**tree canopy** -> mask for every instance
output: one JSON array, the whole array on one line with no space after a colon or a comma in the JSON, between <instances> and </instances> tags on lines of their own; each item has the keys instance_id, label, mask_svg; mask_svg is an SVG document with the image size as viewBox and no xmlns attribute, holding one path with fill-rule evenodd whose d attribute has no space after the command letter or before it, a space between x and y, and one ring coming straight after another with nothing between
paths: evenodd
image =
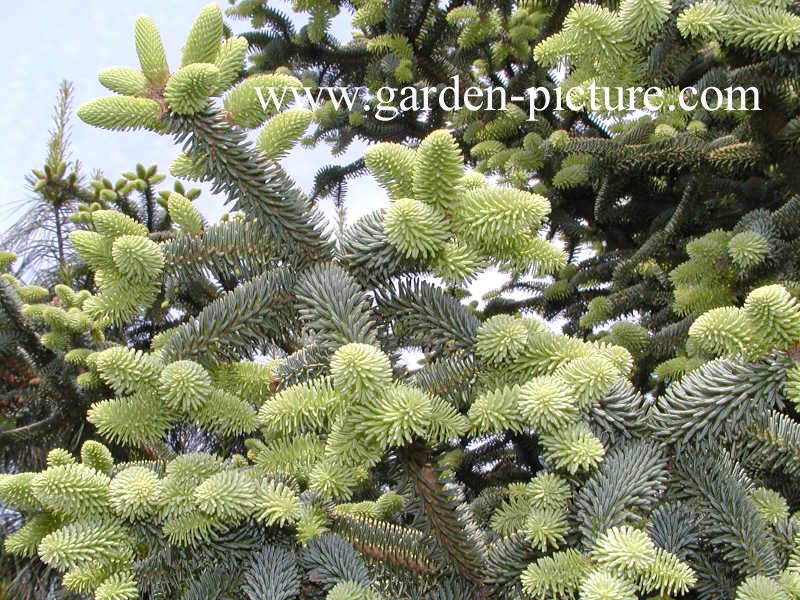
<instances>
[{"instance_id":1,"label":"tree canopy","mask_svg":"<svg viewBox=\"0 0 800 600\"><path fill-rule=\"evenodd\" d=\"M236 36L217 5L204 6L186 38L179 64L165 55L156 23L142 15L133 26L139 67L108 67L98 77L111 93L77 109L83 123L116 131L143 129L175 139L174 178L209 183L231 212L210 224L192 203L199 193L179 182L166 190L156 165L86 183L63 151L69 88L63 88L47 165L31 181L45 222L58 224L51 269L11 271L43 254L25 239L0 256L0 396L5 589L9 598L92 597L98 600L201 598L368 600L721 598L735 600L800 598L800 422L800 310L797 267L800 202L798 174L800 17L797 5L783 0L555 2L297 1L292 9L309 17L302 28L263 1L242 0L227 10L229 18L248 18L252 31ZM256 89L366 88L365 103L382 86L445 87L457 75L464 86L499 87L515 98L504 110L402 110L388 122L364 107L263 105ZM527 88L586 88L658 87L674 99L682 88L754 87L762 110L542 108L532 120ZM288 178L279 161L296 143L329 143L339 152L357 139L374 142L352 165L321 167L311 195ZM390 204L348 224L329 226L316 201L331 194L346 212L348 179L368 172L384 188ZM466 288L490 268L505 274L507 283L475 303ZM353 40L339 43L329 31L339 11L352 12Z\"/></svg>"}]
</instances>

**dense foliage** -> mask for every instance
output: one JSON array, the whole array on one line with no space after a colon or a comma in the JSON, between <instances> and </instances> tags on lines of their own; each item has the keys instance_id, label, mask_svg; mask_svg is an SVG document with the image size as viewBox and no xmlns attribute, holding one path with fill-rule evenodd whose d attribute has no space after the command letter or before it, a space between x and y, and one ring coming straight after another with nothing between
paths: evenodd
<instances>
[{"instance_id":1,"label":"dense foliage","mask_svg":"<svg viewBox=\"0 0 800 600\"><path fill-rule=\"evenodd\" d=\"M797 300L798 170L798 8L782 0L681 2L626 0L618 4L363 2L340 6L328 0L296 3L311 18L302 31L260 1L244 0L230 12L250 17L256 31L233 37L216 5L204 7L185 41L179 68L170 70L155 23L140 16L134 37L141 68L110 67L99 78L113 94L82 105L77 114L85 123L113 130L145 129L172 137L183 149L170 169L176 177L210 182L232 210L219 224L206 223L181 183L161 192L155 166L85 186L60 157L51 161L34 186L74 208L54 271L34 286L7 272L0 277L0 327L6 426L0 432L6 474L0 475L0 500L11 516L4 539L9 597L87 596L102 600L143 598L352 599L579 598L583 600L684 597L747 600L800 598L800 436L800 304ZM254 88L292 89L307 85L438 85L455 73L470 82L516 89L555 84L759 85L767 111L617 115L553 110L527 122L527 110L409 113L385 124L363 113L286 106L265 111ZM327 140L344 149L356 137L376 142L356 164L321 171L316 192L342 194L347 176L367 171L386 189L389 205L333 232L313 203L286 175L277 160L310 130L308 143ZM467 285L490 267L508 275L509 283L480 306L466 303ZM358 35L344 46L328 34L330 18L350 8ZM7 251L0 262L8 272L16 256Z\"/></svg>"},{"instance_id":2,"label":"dense foliage","mask_svg":"<svg viewBox=\"0 0 800 600\"><path fill-rule=\"evenodd\" d=\"M474 167L518 187L547 195L552 207L548 233L563 240L571 265L558 274L556 286L520 274L486 307L487 314L530 308L547 317L566 317L565 332L585 336L596 325L635 313L639 323L657 337L637 358L636 384L644 388L653 367L672 356L676 343L682 343L693 318L708 307L743 301L748 290L765 279L764 263L714 263L721 284L733 284L733 290L720 296L719 287L673 298L674 285L669 273L685 260L686 243L713 230L754 231L736 242L769 245L769 253L783 253L786 225L797 222L797 203L784 207L800 187L798 156L800 106L797 81L800 76L800 27L796 3L780 0L728 0L701 2L686 0L631 0L585 3L563 0L434 3L416 0L296 3L295 8L310 14L310 24L297 32L288 17L259 1L243 0L231 10L232 15L248 18L256 29L244 34L254 53L249 73L259 74L288 64L307 84L376 88L382 85L444 88L458 75L462 95L470 85L507 89L508 109L447 112L434 102L428 111L405 110L393 121L379 121L375 111L336 109L331 102L319 111L310 139L331 142L335 151L346 147L355 139L401 142L421 139L436 128L449 127ZM530 98L512 101L530 87L567 88L594 83L598 87L658 86L673 105L681 88L758 88L761 111L664 110L648 114L612 111L543 110L531 122ZM320 170L314 195L340 195L349 176L363 173L364 161ZM342 44L324 30L332 15L353 8L354 40ZM781 210L779 226L762 212ZM767 274L794 279L790 264L788 272Z\"/></svg>"}]
</instances>

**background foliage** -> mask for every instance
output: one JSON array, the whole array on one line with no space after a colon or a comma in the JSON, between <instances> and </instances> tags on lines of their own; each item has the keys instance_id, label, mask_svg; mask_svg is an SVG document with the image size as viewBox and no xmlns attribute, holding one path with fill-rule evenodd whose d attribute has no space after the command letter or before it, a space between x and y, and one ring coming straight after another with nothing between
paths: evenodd
<instances>
[{"instance_id":1,"label":"background foliage","mask_svg":"<svg viewBox=\"0 0 800 600\"><path fill-rule=\"evenodd\" d=\"M46 167L34 172L37 224L7 237L0 281L0 351L3 355L0 499L4 505L5 593L11 597L178 598L661 598L799 598L797 507L800 306L795 298L798 221L798 53L800 26L796 5L780 0L693 3L635 0L604 4L554 3L298 2L309 23L297 31L286 16L261 2L245 0L229 8L229 16L249 19L253 31L233 37L216 5L203 7L185 42L178 67L170 69L155 23L140 16L133 31L141 68L109 67L98 77L113 94L84 104L77 115L88 124L114 130L145 129L172 137L183 150L169 169L178 179L208 181L232 209L219 223L208 224L192 204L198 190L158 188L164 178L155 166L86 182L67 154L65 135L70 89L61 89ZM446 85L456 73L464 84L501 85L514 94L534 85L757 86L764 111L621 114L550 111L529 122L524 103L504 111L406 113L385 124L367 112L285 106L274 114L261 109L254 87ZM321 169L309 198L284 174L278 159L298 141L344 149L356 138L377 142L353 165ZM327 227L314 200L332 193L343 207L348 177L368 170L386 190L391 205L353 223ZM466 304L466 285L489 267L507 274L508 283L478 304ZM331 17L343 10L353 11L354 40L341 45L327 33ZM410 365L409 349L423 351L421 365Z\"/></svg>"}]
</instances>

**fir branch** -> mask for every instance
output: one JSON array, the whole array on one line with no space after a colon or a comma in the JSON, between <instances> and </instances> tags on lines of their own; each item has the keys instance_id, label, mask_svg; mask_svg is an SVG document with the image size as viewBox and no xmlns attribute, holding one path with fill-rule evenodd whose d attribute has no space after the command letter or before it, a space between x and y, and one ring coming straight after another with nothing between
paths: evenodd
<instances>
[{"instance_id":1,"label":"fir branch","mask_svg":"<svg viewBox=\"0 0 800 600\"><path fill-rule=\"evenodd\" d=\"M475 539L475 532L468 531L470 524L463 521L456 508L457 504L452 492L443 485L435 468L429 461L426 448L410 446L403 449L403 460L414 483L416 492L423 505L439 545L448 557L448 561L462 577L479 586L483 585L486 575L485 571L486 551L481 542Z\"/></svg>"},{"instance_id":2,"label":"fir branch","mask_svg":"<svg viewBox=\"0 0 800 600\"><path fill-rule=\"evenodd\" d=\"M318 345L334 350L342 345L353 342L376 344L376 337L367 299L363 291L349 274L340 267L329 263L320 265L315 265L301 275L295 289L300 317L304 322L306 328L315 335L315 340Z\"/></svg>"},{"instance_id":3,"label":"fir branch","mask_svg":"<svg viewBox=\"0 0 800 600\"><path fill-rule=\"evenodd\" d=\"M292 290L294 277L288 268L278 268L237 287L205 307L195 318L171 331L163 349L164 356L169 360L189 358L205 363L224 358L233 360L250 355L254 348L262 347L265 342L287 343L285 323L292 321L294 300Z\"/></svg>"},{"instance_id":4,"label":"fir branch","mask_svg":"<svg viewBox=\"0 0 800 600\"><path fill-rule=\"evenodd\" d=\"M357 550L368 557L413 571L422 575L433 575L441 572L441 566L431 558L431 540L420 531L357 515L336 514L334 518L334 530L351 544Z\"/></svg>"},{"instance_id":5,"label":"fir branch","mask_svg":"<svg viewBox=\"0 0 800 600\"><path fill-rule=\"evenodd\" d=\"M253 152L243 133L226 125L220 113L210 108L189 117L172 116L169 122L177 142L184 144L184 151L190 154L206 156L202 180L213 182L213 192L225 192L236 210L242 210L259 221L268 231L284 259L300 259L306 263L314 263L330 256L331 248L323 233L320 214L312 209L276 163L269 161Z\"/></svg>"},{"instance_id":6,"label":"fir branch","mask_svg":"<svg viewBox=\"0 0 800 600\"><path fill-rule=\"evenodd\" d=\"M785 369L789 360L786 354L779 354L753 364L740 360L719 359L708 363L688 375L681 381L671 386L659 401L652 414L664 436L672 441L708 440L712 439L723 440L729 439L748 426L757 422L771 409L782 406L783 400L781 389Z\"/></svg>"},{"instance_id":7,"label":"fir branch","mask_svg":"<svg viewBox=\"0 0 800 600\"><path fill-rule=\"evenodd\" d=\"M645 440L633 440L617 444L601 464L599 470L592 474L576 496L575 505L585 546L591 548L595 540L609 528L629 523L636 523L658 499L666 484L666 460L659 447Z\"/></svg>"},{"instance_id":8,"label":"fir branch","mask_svg":"<svg viewBox=\"0 0 800 600\"><path fill-rule=\"evenodd\" d=\"M474 343L479 323L476 317L452 296L447 295L429 283L413 280L400 282L395 286L376 289L376 300L379 314L383 321L392 325L386 332L387 336L397 341L398 345L418 345L424 348L439 348L452 345L453 348L467 348Z\"/></svg>"}]
</instances>

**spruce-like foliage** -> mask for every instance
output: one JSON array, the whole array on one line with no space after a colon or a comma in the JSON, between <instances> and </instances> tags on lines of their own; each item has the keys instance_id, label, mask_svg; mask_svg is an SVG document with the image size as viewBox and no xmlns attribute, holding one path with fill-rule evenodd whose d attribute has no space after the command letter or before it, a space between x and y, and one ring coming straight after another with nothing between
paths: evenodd
<instances>
[{"instance_id":1,"label":"spruce-like foliage","mask_svg":"<svg viewBox=\"0 0 800 600\"><path fill-rule=\"evenodd\" d=\"M565 320L565 331L578 336L602 335L615 340L611 327L621 319L632 319L649 331L655 342L637 351L635 381L642 392L662 388L665 374L685 371L683 362L656 370L657 365L680 354L691 322L701 311L741 300L756 283L783 283L792 278L794 224L788 231L765 217L763 210L785 215L796 212L800 108L797 102L800 23L796 3L784 1L730 0L699 2L636 0L617 2L527 2L488 3L469 0L454 5L412 0L341 2L325 0L294 6L310 16L308 27L297 29L289 18L260 1L240 0L228 13L250 21L253 30L245 34L254 56L248 71L253 78L287 64L303 74L306 85L375 89L382 85L398 88L410 82L420 87L457 87L443 107L434 101L416 111L398 93L392 105L400 114L389 122L362 104L377 104L374 98L348 110L328 102L319 108L310 138L341 150L357 139L394 143L424 139L432 132L448 126L465 152L464 163L526 191L545 195L551 204L550 235L561 239L571 265L545 280L530 272L512 277L489 301L487 315L528 309ZM731 249L711 269L697 264L696 274L721 271L716 285L683 291L675 300L669 274L686 260L688 243L720 229L731 232ZM698 95L731 88L734 105L752 107L757 93L759 111L684 109L678 101L678 89L694 86ZM319 171L314 194L340 199L348 179L364 173L362 160ZM662 110L622 111L617 87L661 87L664 98ZM583 109L542 107L543 99L526 96L525 89L544 88L553 96L557 85L564 94L582 85ZM339 43L333 35L314 34L337 12L353 9L353 40ZM480 110L465 108L465 94L470 85L505 93L506 111L484 102ZM593 84L609 108L591 107L587 88ZM459 110L448 110L455 95L461 100ZM393 179L396 193L409 183Z\"/></svg>"},{"instance_id":2,"label":"spruce-like foliage","mask_svg":"<svg viewBox=\"0 0 800 600\"><path fill-rule=\"evenodd\" d=\"M496 118L434 115L377 133L363 163L389 195L389 206L344 227L335 241L319 213L276 161L312 124L347 139L348 129L293 107L261 108L256 87L297 88L302 80L258 54L261 45L328 63L369 58L365 77L403 81L465 65L429 40L444 39L483 58L465 64L474 76L525 63L547 80L543 66L561 62L571 78L639 78L665 28L672 32L671 55L696 38L757 53L792 51L796 16L787 4L622 2L619 6L525 3L492 7L357 2L354 21L367 38L359 48L338 48L325 32L339 5L327 0L297 5L312 17L299 35L279 13L258 2L243 1L232 10L287 34L253 40L259 72L238 81L249 42L227 34L219 7L205 6L191 28L178 69L170 73L157 28L146 16L137 20L134 37L141 68L104 69L100 81L118 95L91 101L77 110L86 123L115 130L141 128L172 137L183 147L172 171L210 183L236 211L217 224L206 223L181 185L154 197L155 171L142 168L117 187L97 182L97 199L75 210L69 242L91 276L86 283L39 289L6 274L0 280L0 330L5 364L22 366L38 380L29 396L54 408L50 417L0 430L0 441L26 441L60 423L79 421L88 431L29 468L12 460L0 479L0 502L20 518L2 542L19 567L11 592L27 591L26 568L53 569L61 593L93 598L446 599L800 598L800 524L792 513L800 503L800 366L800 305L796 297L797 201L782 197L784 162L755 178L774 193L759 211L743 200L713 231L694 226L696 196L717 185L734 196L741 191L732 173L764 158L754 141L705 139L707 127L660 116L599 141L577 133L603 130L588 113L554 118L525 132L514 109ZM510 287L541 293L520 303L500 294L482 308L464 303L467 285L488 268L510 277ZM625 228L632 239L579 258L578 246ZM591 225L565 207L588 194L601 173ZM655 189L657 204L644 219L664 226L648 233L632 216ZM564 310L571 320L563 334L544 319ZM642 322L617 321L603 334L590 330L637 310ZM416 127L417 147L397 144L403 127ZM722 203L715 191L704 207L706 226ZM478 157L478 168L501 176L490 180L464 166ZM143 211L127 201L132 189L143 191ZM618 219L614 227L588 235L594 224ZM410 349L423 352L421 365L409 365ZM263 127L253 145L246 131ZM754 26L739 32L739 17Z\"/></svg>"}]
</instances>

